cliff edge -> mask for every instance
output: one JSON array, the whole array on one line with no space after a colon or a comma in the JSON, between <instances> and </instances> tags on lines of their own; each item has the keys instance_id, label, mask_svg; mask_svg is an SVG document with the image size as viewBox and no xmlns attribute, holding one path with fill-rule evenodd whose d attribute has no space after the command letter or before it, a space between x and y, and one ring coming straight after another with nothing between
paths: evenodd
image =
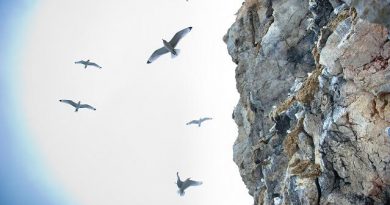
<instances>
[{"instance_id":1,"label":"cliff edge","mask_svg":"<svg viewBox=\"0 0 390 205\"><path fill-rule=\"evenodd\" d=\"M233 112L233 118L238 126L238 137L233 147L234 153L233 159L238 166L242 178L254 200L254 205L267 204L390 204L390 139L384 129L390 125L390 0L246 0L237 13L237 19L228 31L224 38L233 61L237 64L236 73L237 89L240 95L239 101Z\"/></svg>"}]
</instances>

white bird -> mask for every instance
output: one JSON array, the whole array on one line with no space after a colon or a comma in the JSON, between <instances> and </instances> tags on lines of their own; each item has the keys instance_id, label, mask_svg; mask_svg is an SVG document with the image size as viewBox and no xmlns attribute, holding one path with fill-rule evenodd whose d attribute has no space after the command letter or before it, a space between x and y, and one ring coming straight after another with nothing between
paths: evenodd
<instances>
[{"instance_id":1,"label":"white bird","mask_svg":"<svg viewBox=\"0 0 390 205\"><path fill-rule=\"evenodd\" d=\"M203 122L207 120L211 120L214 118L204 117L206 118L201 118L198 120L193 120L185 124L188 125L193 124L197 124L199 128Z\"/></svg>"},{"instance_id":2,"label":"white bird","mask_svg":"<svg viewBox=\"0 0 390 205\"><path fill-rule=\"evenodd\" d=\"M97 64L93 62L90 62L89 58L87 61L81 60L74 63L77 64L83 64L85 69L88 67L86 66L94 66L100 69L103 68Z\"/></svg>"},{"instance_id":3,"label":"white bird","mask_svg":"<svg viewBox=\"0 0 390 205\"><path fill-rule=\"evenodd\" d=\"M162 55L170 52L172 58L177 57L180 51L181 50L175 48L178 43L185 35L191 31L192 27L188 27L176 33L172 39L168 42L162 38L164 46L160 48L153 52L153 53L150 57L147 62L147 64L149 64L156 60L156 59Z\"/></svg>"},{"instance_id":4,"label":"white bird","mask_svg":"<svg viewBox=\"0 0 390 205\"><path fill-rule=\"evenodd\" d=\"M191 186L196 186L204 184L200 181L194 181L189 178L188 177L185 181L181 181L179 175L177 171L177 181L176 183L179 189L178 191L177 191L180 196L184 196L185 194L184 190L190 187Z\"/></svg>"},{"instance_id":5,"label":"white bird","mask_svg":"<svg viewBox=\"0 0 390 205\"><path fill-rule=\"evenodd\" d=\"M81 104L80 100L78 103L73 102L75 101L69 100L59 100L59 101L70 105L74 107L75 108L75 112L79 112L77 111L81 108L86 108L88 109L95 110L97 109L87 104Z\"/></svg>"}]
</instances>

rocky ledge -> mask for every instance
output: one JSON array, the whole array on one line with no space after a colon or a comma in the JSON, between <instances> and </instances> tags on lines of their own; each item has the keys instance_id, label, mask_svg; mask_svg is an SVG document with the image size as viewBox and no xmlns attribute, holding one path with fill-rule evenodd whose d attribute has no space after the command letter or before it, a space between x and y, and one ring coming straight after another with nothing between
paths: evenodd
<instances>
[{"instance_id":1,"label":"rocky ledge","mask_svg":"<svg viewBox=\"0 0 390 205\"><path fill-rule=\"evenodd\" d=\"M236 73L237 89L240 95L239 101L233 112L233 118L238 126L238 136L234 146L234 161L238 166L242 178L254 200L254 204L390 204L390 139L384 129L390 125L390 45L389 37L390 19L390 0L246 0L238 11L236 21L228 31L224 38L233 61L237 64Z\"/></svg>"}]
</instances>

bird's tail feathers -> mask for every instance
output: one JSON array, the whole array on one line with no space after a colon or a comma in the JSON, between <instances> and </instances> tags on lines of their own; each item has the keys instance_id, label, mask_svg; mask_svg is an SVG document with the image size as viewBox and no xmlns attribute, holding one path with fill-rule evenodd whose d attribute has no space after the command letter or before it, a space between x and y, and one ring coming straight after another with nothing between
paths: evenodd
<instances>
[{"instance_id":1,"label":"bird's tail feathers","mask_svg":"<svg viewBox=\"0 0 390 205\"><path fill-rule=\"evenodd\" d=\"M174 49L174 50L176 54L176 55L172 53L171 54L171 58L174 58L178 56L180 52L180 49Z\"/></svg>"},{"instance_id":2,"label":"bird's tail feathers","mask_svg":"<svg viewBox=\"0 0 390 205\"><path fill-rule=\"evenodd\" d=\"M180 196L184 196L185 194L185 192L184 191L179 189L177 192Z\"/></svg>"}]
</instances>

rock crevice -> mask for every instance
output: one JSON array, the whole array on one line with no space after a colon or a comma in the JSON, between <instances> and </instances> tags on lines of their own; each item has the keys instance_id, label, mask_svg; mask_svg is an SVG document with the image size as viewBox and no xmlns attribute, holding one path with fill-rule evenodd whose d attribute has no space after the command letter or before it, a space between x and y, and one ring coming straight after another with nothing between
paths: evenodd
<instances>
[{"instance_id":1,"label":"rock crevice","mask_svg":"<svg viewBox=\"0 0 390 205\"><path fill-rule=\"evenodd\" d=\"M224 38L233 61L237 64L236 73L237 89L240 95L239 101L233 112L233 118L238 126L238 137L233 147L234 153L233 159L239 168L241 176L256 204L390 204L390 139L383 130L390 125L390 68L389 13L390 5L389 1L328 0L246 0L238 11L236 21L229 29Z\"/></svg>"}]
</instances>

